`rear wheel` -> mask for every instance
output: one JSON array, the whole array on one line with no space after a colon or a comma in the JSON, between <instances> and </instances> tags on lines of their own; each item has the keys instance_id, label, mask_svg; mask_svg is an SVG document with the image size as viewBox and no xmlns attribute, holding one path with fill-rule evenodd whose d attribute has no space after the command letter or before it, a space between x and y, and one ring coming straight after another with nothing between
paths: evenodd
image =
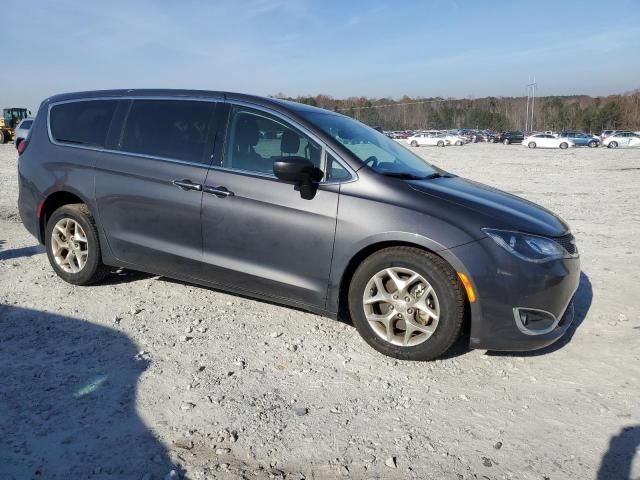
<instances>
[{"instance_id":1,"label":"rear wheel","mask_svg":"<svg viewBox=\"0 0 640 480\"><path fill-rule=\"evenodd\" d=\"M503 145L509 145L511 143L509 139L505 139L503 143L505 144Z\"/></svg>"},{"instance_id":2,"label":"rear wheel","mask_svg":"<svg viewBox=\"0 0 640 480\"><path fill-rule=\"evenodd\" d=\"M537 147L535 146L537 146L535 142L529 142L527 146L529 147L527 148L533 149Z\"/></svg>"},{"instance_id":3,"label":"rear wheel","mask_svg":"<svg viewBox=\"0 0 640 480\"><path fill-rule=\"evenodd\" d=\"M612 141L608 144L608 148L612 148L614 149L618 147L618 143L614 141Z\"/></svg>"},{"instance_id":4,"label":"rear wheel","mask_svg":"<svg viewBox=\"0 0 640 480\"><path fill-rule=\"evenodd\" d=\"M558 146L562 149L567 149L568 147L568 143L564 142L563 142Z\"/></svg>"},{"instance_id":5,"label":"rear wheel","mask_svg":"<svg viewBox=\"0 0 640 480\"><path fill-rule=\"evenodd\" d=\"M417 147L418 145L417 141L413 140L415 141L412 141L410 145L413 147Z\"/></svg>"},{"instance_id":6,"label":"rear wheel","mask_svg":"<svg viewBox=\"0 0 640 480\"><path fill-rule=\"evenodd\" d=\"M431 360L440 356L448 350L459 337L463 322L465 306L463 292L454 270L442 259L436 255L414 247L393 247L378 251L363 261L354 274L349 288L348 301L351 319L365 341L376 350L391 357L407 360Z\"/></svg>"},{"instance_id":7,"label":"rear wheel","mask_svg":"<svg viewBox=\"0 0 640 480\"><path fill-rule=\"evenodd\" d=\"M51 216L46 224L45 241L47 255L50 263L57 275L67 282L76 285L87 285L98 282L108 274L109 270L102 262L101 251L95 221L87 206L83 204L70 204L59 208Z\"/></svg>"},{"instance_id":8,"label":"rear wheel","mask_svg":"<svg viewBox=\"0 0 640 480\"><path fill-rule=\"evenodd\" d=\"M437 142L437 146L440 147L444 147L445 145L445 143L444 142L440 140L440 141Z\"/></svg>"}]
</instances>

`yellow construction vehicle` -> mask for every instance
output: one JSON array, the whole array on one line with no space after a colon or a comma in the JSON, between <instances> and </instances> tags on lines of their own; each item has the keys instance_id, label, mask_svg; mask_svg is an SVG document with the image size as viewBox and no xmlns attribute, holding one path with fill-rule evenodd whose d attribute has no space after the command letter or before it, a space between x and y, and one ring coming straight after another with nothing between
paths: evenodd
<instances>
[{"instance_id":1,"label":"yellow construction vehicle","mask_svg":"<svg viewBox=\"0 0 640 480\"><path fill-rule=\"evenodd\" d=\"M0 117L0 144L6 143L13 139L15 129L23 119L27 118L32 113L25 108L7 108L2 110L2 117Z\"/></svg>"}]
</instances>

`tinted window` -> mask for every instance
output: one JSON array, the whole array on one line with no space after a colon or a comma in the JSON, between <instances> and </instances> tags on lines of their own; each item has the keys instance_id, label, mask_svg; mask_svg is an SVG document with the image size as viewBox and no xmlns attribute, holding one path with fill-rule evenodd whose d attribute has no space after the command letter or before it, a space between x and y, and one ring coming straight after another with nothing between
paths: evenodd
<instances>
[{"instance_id":1,"label":"tinted window","mask_svg":"<svg viewBox=\"0 0 640 480\"><path fill-rule=\"evenodd\" d=\"M20 124L19 128L24 129L30 129L33 122L34 121L28 120L30 121L24 121Z\"/></svg>"},{"instance_id":2,"label":"tinted window","mask_svg":"<svg viewBox=\"0 0 640 480\"><path fill-rule=\"evenodd\" d=\"M206 102L179 100L135 100L132 105L125 126L121 149L128 152L195 162L208 163L213 145L208 139L215 104L211 102Z\"/></svg>"},{"instance_id":3,"label":"tinted window","mask_svg":"<svg viewBox=\"0 0 640 480\"><path fill-rule=\"evenodd\" d=\"M262 112L247 109L240 107L234 107L231 111L224 160L224 167L273 175L273 165L274 161L285 157L294 156L302 157L312 161L316 167L320 167L321 147L310 138L282 120Z\"/></svg>"},{"instance_id":4,"label":"tinted window","mask_svg":"<svg viewBox=\"0 0 640 480\"><path fill-rule=\"evenodd\" d=\"M51 133L55 141L62 143L104 147L107 134L116 106L116 101L108 100L94 100L67 103L53 106L51 110Z\"/></svg>"}]
</instances>

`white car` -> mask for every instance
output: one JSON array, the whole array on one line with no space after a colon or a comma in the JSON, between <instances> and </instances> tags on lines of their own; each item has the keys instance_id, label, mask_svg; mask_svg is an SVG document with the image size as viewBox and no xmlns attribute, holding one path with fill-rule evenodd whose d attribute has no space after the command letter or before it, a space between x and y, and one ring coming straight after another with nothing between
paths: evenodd
<instances>
[{"instance_id":1,"label":"white car","mask_svg":"<svg viewBox=\"0 0 640 480\"><path fill-rule=\"evenodd\" d=\"M416 134L407 138L406 141L409 145L413 147L424 146L434 146L443 147L449 144L449 140L447 140L446 136L441 134L435 135L424 133L419 133L421 134Z\"/></svg>"},{"instance_id":2,"label":"white car","mask_svg":"<svg viewBox=\"0 0 640 480\"><path fill-rule=\"evenodd\" d=\"M32 124L34 119L29 117L21 121L14 131L14 143L17 150L21 144L27 137Z\"/></svg>"},{"instance_id":3,"label":"white car","mask_svg":"<svg viewBox=\"0 0 640 480\"><path fill-rule=\"evenodd\" d=\"M640 137L637 133L625 131L619 131L621 132L616 132L609 136L604 139L602 145L609 148L628 147L640 147Z\"/></svg>"},{"instance_id":4,"label":"white car","mask_svg":"<svg viewBox=\"0 0 640 480\"><path fill-rule=\"evenodd\" d=\"M466 138L454 133L448 132L443 132L444 137L448 140L449 144L452 145L461 146L467 143L467 139Z\"/></svg>"},{"instance_id":5,"label":"white car","mask_svg":"<svg viewBox=\"0 0 640 480\"><path fill-rule=\"evenodd\" d=\"M571 147L575 147L575 143L571 140L566 138L559 138L547 133L541 133L539 134L534 134L527 137L523 140L522 145L531 148L558 148L565 149Z\"/></svg>"}]
</instances>

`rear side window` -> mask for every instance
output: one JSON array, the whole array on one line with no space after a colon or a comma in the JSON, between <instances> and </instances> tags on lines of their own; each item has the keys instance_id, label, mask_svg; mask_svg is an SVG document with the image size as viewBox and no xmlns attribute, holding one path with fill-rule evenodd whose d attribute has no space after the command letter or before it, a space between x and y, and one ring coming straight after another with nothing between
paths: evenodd
<instances>
[{"instance_id":1,"label":"rear side window","mask_svg":"<svg viewBox=\"0 0 640 480\"><path fill-rule=\"evenodd\" d=\"M28 130L29 129L30 129L33 122L32 120L27 120L29 121L24 121L20 124L19 128Z\"/></svg>"},{"instance_id":2,"label":"rear side window","mask_svg":"<svg viewBox=\"0 0 640 480\"><path fill-rule=\"evenodd\" d=\"M52 106L50 114L50 124L52 137L56 142L97 147L104 147L107 134L116 106L116 101L108 100L91 100L66 103Z\"/></svg>"},{"instance_id":3,"label":"rear side window","mask_svg":"<svg viewBox=\"0 0 640 480\"><path fill-rule=\"evenodd\" d=\"M209 133L215 107L215 103L209 102L178 100L135 100L132 105L126 123L120 149L127 152L200 163L206 163L210 160L210 156L213 145L209 140Z\"/></svg>"}]
</instances>

